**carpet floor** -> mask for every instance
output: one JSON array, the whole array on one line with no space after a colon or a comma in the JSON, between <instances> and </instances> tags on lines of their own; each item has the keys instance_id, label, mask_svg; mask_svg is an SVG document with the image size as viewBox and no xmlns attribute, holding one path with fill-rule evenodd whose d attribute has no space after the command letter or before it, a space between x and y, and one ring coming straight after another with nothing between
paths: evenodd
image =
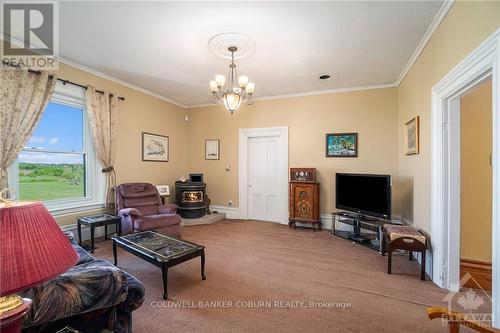
<instances>
[{"instance_id":1,"label":"carpet floor","mask_svg":"<svg viewBox=\"0 0 500 333\"><path fill-rule=\"evenodd\" d=\"M410 262L406 256L395 256L393 260L393 275L386 274L387 259L374 251L330 235L328 231L314 232L303 229L291 230L286 226L267 222L224 220L214 224L184 227L183 238L206 246L206 281L201 281L199 257L169 269L169 301L162 301L163 288L160 269L122 250L118 249L118 266L138 278L145 285L146 297L144 304L133 315L134 333L178 332L447 332L438 320L430 321L426 315L426 306L446 306L443 300L447 293L429 281L424 282L419 279L419 268L416 262ZM97 244L95 257L112 260L111 240Z\"/></svg>"}]
</instances>

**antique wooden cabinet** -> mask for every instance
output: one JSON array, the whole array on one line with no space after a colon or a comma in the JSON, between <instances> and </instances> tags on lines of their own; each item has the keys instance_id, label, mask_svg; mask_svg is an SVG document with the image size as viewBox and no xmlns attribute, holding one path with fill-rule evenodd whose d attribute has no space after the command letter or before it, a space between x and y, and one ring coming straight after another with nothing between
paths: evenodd
<instances>
[{"instance_id":1,"label":"antique wooden cabinet","mask_svg":"<svg viewBox=\"0 0 500 333\"><path fill-rule=\"evenodd\" d=\"M321 228L320 213L320 184L316 181L315 168L290 168L289 211L289 227L295 227L296 223L312 224L313 230ZM308 175L305 177L302 175Z\"/></svg>"}]
</instances>

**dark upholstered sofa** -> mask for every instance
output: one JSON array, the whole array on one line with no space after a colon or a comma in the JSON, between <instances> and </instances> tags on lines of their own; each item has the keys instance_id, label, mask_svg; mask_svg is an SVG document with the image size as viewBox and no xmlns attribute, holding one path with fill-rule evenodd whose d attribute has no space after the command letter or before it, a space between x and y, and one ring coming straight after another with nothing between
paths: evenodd
<instances>
[{"instance_id":1,"label":"dark upholstered sofa","mask_svg":"<svg viewBox=\"0 0 500 333\"><path fill-rule=\"evenodd\" d=\"M127 233L155 229L159 230L160 232L180 237L181 235L181 219L180 215L176 214L177 206L173 204L162 205L160 197L157 189L154 185L147 183L126 183L117 186L115 190L115 200L117 213L121 220L121 227L122 233Z\"/></svg>"},{"instance_id":2,"label":"dark upholstered sofa","mask_svg":"<svg viewBox=\"0 0 500 333\"><path fill-rule=\"evenodd\" d=\"M71 239L71 243L80 256L78 263L64 274L39 286L25 291L21 296L31 298L33 303L24 321L23 333L53 333L66 326L70 326L83 333L116 332L114 333L132 332L132 312L140 307L144 300L144 288L138 280L105 260L95 259Z\"/></svg>"}]
</instances>

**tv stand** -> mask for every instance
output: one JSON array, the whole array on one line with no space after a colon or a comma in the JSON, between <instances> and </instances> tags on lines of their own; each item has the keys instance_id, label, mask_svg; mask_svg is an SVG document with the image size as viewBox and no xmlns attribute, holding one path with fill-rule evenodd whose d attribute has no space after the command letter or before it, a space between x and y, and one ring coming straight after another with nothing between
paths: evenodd
<instances>
[{"instance_id":1,"label":"tv stand","mask_svg":"<svg viewBox=\"0 0 500 333\"><path fill-rule=\"evenodd\" d=\"M379 221L379 219L372 217L365 216L363 215L359 215L359 217L358 218L362 220L371 221Z\"/></svg>"},{"instance_id":2,"label":"tv stand","mask_svg":"<svg viewBox=\"0 0 500 333\"><path fill-rule=\"evenodd\" d=\"M383 237L382 228L383 224L392 224L391 222L361 215L348 213L341 211L332 213L332 229L331 234L345 239L348 239L372 249L382 252L382 241ZM340 224L348 225L352 227L352 231L349 231L338 229Z\"/></svg>"},{"instance_id":3,"label":"tv stand","mask_svg":"<svg viewBox=\"0 0 500 333\"><path fill-rule=\"evenodd\" d=\"M379 221L379 219L372 217L367 216L360 214L351 213L342 211L338 211L340 212L335 212L337 213L341 216L346 217L353 219L363 220L368 221Z\"/></svg>"}]
</instances>

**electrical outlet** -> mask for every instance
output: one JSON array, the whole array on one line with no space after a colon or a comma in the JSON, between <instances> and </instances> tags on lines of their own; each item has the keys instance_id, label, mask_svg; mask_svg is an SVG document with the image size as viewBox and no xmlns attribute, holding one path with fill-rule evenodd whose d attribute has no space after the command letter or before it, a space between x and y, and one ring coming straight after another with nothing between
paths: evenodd
<instances>
[{"instance_id":1,"label":"electrical outlet","mask_svg":"<svg viewBox=\"0 0 500 333\"><path fill-rule=\"evenodd\" d=\"M231 199L230 201L229 199L228 206L232 206L233 205L233 201Z\"/></svg>"}]
</instances>

